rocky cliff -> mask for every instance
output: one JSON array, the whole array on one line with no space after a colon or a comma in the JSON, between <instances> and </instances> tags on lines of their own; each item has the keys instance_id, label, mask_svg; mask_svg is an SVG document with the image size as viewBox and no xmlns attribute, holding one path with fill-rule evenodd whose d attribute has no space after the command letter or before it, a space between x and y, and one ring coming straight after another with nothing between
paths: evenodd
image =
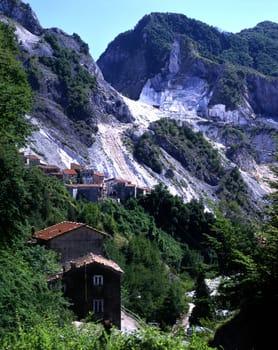
<instances>
[{"instance_id":1,"label":"rocky cliff","mask_svg":"<svg viewBox=\"0 0 278 350\"><path fill-rule=\"evenodd\" d=\"M244 180L246 194L256 208L270 190L266 179L272 177L267 165L273 163L276 146L274 137L277 133L277 81L274 64L269 75L265 74L262 64L260 71L256 70L252 52L245 49L247 39L222 33L216 29L181 15L155 14L144 17L133 30L119 35L96 64L88 51L88 47L77 34L69 35L57 28L43 29L29 6L19 1L5 0L0 4L1 20L15 24L17 40L21 51L21 58L35 95L33 112L28 117L34 128L28 151L39 155L46 162L68 167L72 161L92 167L110 177L124 178L139 185L152 186L160 182L165 183L172 193L182 196L186 200L201 198L208 204L212 201L219 201L227 192L227 182L238 177ZM268 35L277 29L275 24L260 25ZM233 46L243 46L241 55L231 52ZM239 173L233 171L238 166ZM106 78L114 87L107 83Z\"/></svg>"},{"instance_id":2,"label":"rocky cliff","mask_svg":"<svg viewBox=\"0 0 278 350\"><path fill-rule=\"evenodd\" d=\"M107 80L122 93L156 108L164 115L191 126L195 131L200 131L210 140L219 146L222 153L232 164L236 165L243 171L243 175L251 187L255 188L254 184L261 175L261 168L275 160L278 106L278 89L276 48L272 53L271 49L278 46L274 41L278 34L278 25L270 22L259 23L254 29L245 30L238 34L224 33L201 22L190 19L183 15L154 13L144 17L131 31L119 35L108 47L97 62ZM251 173L255 180L252 184L246 179ZM158 145L165 150L165 141ZM258 54L256 45L262 48ZM265 58L259 62L258 56ZM131 62L141 62L141 64L131 64ZM271 61L271 68L267 67Z\"/></svg>"},{"instance_id":3,"label":"rocky cliff","mask_svg":"<svg viewBox=\"0 0 278 350\"><path fill-rule=\"evenodd\" d=\"M28 4L18 1L6 0L1 2L0 7L1 20L15 27L15 32L21 53L20 58L26 70L29 82L34 90L34 107L29 119L35 125L37 130L33 135L36 145L32 146L43 155L46 161L62 164L65 158L73 158L80 162L88 161L88 147L93 144L97 130L98 121L104 119L115 118L123 123L132 121L133 118L122 98L104 79L100 70L89 53L88 46L77 34L69 35L57 28L42 29L36 16ZM64 155L60 157L57 152Z\"/></svg>"},{"instance_id":4,"label":"rocky cliff","mask_svg":"<svg viewBox=\"0 0 278 350\"><path fill-rule=\"evenodd\" d=\"M36 35L40 35L41 34L43 29L42 28L36 15L32 10L29 4L25 4L23 3L19 0L2 0L0 4L0 13L1 13L8 17L13 19L26 28L31 33Z\"/></svg>"}]
</instances>

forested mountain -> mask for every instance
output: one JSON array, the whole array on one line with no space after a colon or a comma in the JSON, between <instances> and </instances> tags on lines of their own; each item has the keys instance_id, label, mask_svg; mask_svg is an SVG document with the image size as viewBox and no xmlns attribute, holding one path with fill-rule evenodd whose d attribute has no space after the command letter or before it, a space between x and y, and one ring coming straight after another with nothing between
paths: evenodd
<instances>
[{"instance_id":1,"label":"forested mountain","mask_svg":"<svg viewBox=\"0 0 278 350\"><path fill-rule=\"evenodd\" d=\"M208 79L213 84L220 78L227 79L231 73L237 73L231 77L234 81L232 86L228 84L227 89L233 89L224 101L223 96L218 96L219 102L226 104L228 108L234 108L240 101L245 78L252 74L277 78L278 74L277 53L278 24L267 21L260 23L253 28L247 29L236 34L225 32L199 21L189 18L184 15L171 13L153 13L141 19L133 30L120 34L108 47L97 62L107 80L119 91L134 99L138 99L143 88L148 79L152 78L166 69L171 55L172 46L175 41L179 43L182 56L179 57L181 68L185 72L190 70L191 75L197 74ZM138 60L140 65L129 64ZM195 72L191 65L195 62ZM203 67L196 66L202 62ZM206 68L211 70L206 72ZM220 89L219 85L216 90Z\"/></svg>"},{"instance_id":2,"label":"forested mountain","mask_svg":"<svg viewBox=\"0 0 278 350\"><path fill-rule=\"evenodd\" d=\"M220 167L225 175L232 173L235 166L240 169L240 174L247 187L242 193L247 191L253 202L262 199L265 188L259 175L266 164L273 162L276 143L278 106L277 101L278 82L277 75L277 43L278 27L276 23L262 22L255 27L236 34L222 32L215 28L180 14L166 13L153 13L141 19L133 29L121 34L112 41L97 62L107 80L119 91L129 97L146 103L158 109L161 116L155 119L166 118L161 129L162 121L151 123L144 130L136 125L128 131L133 145L135 159L152 169L156 176L170 187L175 180L175 187L181 195L188 197L188 193L205 191L210 200L223 199L222 187L223 183ZM212 142L212 148L204 152L204 141L196 142L198 137L185 132L187 127L200 132ZM199 180L197 187L193 178L189 179L189 174ZM232 195L225 189L229 199ZM216 155L215 147L220 154ZM198 149L201 142L202 150ZM182 189L187 185L187 191ZM213 166L208 164L213 161Z\"/></svg>"},{"instance_id":3,"label":"forested mountain","mask_svg":"<svg viewBox=\"0 0 278 350\"><path fill-rule=\"evenodd\" d=\"M0 259L2 267L0 275L0 330L1 346L5 349L77 349L105 348L122 349L187 349L191 348L266 349L276 340L275 324L270 322L277 315L277 184L270 188L268 178L275 179L275 162L277 127L277 23L265 22L237 34L225 33L179 14L153 14L145 16L131 31L120 35L109 46L98 62L106 79L123 93L140 101L133 101L121 95L105 81L101 71L89 54L88 47L76 33L70 36L58 29L43 29L29 6L18 0L5 0L0 3L0 228ZM146 322L159 323L160 329L146 327L137 335L106 334L98 326L90 332L78 332L70 323L74 319L60 290L49 290L45 276L60 270L57 256L29 242L32 229L40 229L64 220L83 222L111 234L105 245L106 256L117 262L125 272L122 281L122 302ZM74 200L57 179L45 176L37 167L25 167L20 152L25 146L47 162L68 165L73 161L104 172L106 176L123 177L154 188L149 195L122 203L108 200L97 203ZM189 300L196 305L189 322L197 329L193 337L187 336L183 329L173 335L172 328L176 320L187 312ZM208 278L223 278L217 293L211 295L204 280ZM195 289L193 300L184 294ZM204 332L198 335L197 330L201 325Z\"/></svg>"}]
</instances>

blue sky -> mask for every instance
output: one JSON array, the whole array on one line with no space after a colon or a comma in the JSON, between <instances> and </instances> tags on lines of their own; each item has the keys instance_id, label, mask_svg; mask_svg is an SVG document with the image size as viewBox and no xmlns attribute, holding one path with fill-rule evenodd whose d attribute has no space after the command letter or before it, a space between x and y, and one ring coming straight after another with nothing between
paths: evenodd
<instances>
[{"instance_id":1,"label":"blue sky","mask_svg":"<svg viewBox=\"0 0 278 350\"><path fill-rule=\"evenodd\" d=\"M57 27L69 34L76 33L89 45L90 52L96 61L99 56L106 48L109 43L120 33L133 28L140 19L146 14L153 12L172 12L185 14L188 17L196 19L229 32L238 32L243 29L252 27L265 20L269 20L278 23L278 0L77 0L23 0L23 2L29 3L36 14L41 24L44 28Z\"/></svg>"}]
</instances>

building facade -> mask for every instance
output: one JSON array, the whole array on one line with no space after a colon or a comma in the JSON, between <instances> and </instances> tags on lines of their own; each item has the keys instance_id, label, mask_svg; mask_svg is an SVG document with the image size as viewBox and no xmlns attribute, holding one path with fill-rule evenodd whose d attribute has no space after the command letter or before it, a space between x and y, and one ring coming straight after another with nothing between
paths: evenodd
<instances>
[{"instance_id":1,"label":"building facade","mask_svg":"<svg viewBox=\"0 0 278 350\"><path fill-rule=\"evenodd\" d=\"M65 221L36 232L31 236L40 244L44 245L60 254L63 271L59 273L49 277L48 282L50 286L55 286L57 281L61 281L63 286L64 296L70 300L72 309L80 321L88 316L91 311L93 321L102 322L106 325L115 326L121 329L121 275L123 271L114 261L108 259L103 256L103 241L105 237L109 237L109 235L82 223Z\"/></svg>"},{"instance_id":2,"label":"building facade","mask_svg":"<svg viewBox=\"0 0 278 350\"><path fill-rule=\"evenodd\" d=\"M103 255L103 241L105 237L108 237L108 234L97 230L85 224L67 221L65 221L34 233L32 237L37 240L38 244L44 245L60 254L62 264L63 263L75 259L88 253L91 253L99 255Z\"/></svg>"},{"instance_id":3,"label":"building facade","mask_svg":"<svg viewBox=\"0 0 278 350\"><path fill-rule=\"evenodd\" d=\"M119 328L121 327L121 275L123 271L116 263L101 256L90 253L85 256L75 259L64 265L64 271L62 279L64 294L72 303L72 309L77 316L79 320L85 318L91 312L93 321L108 323Z\"/></svg>"}]
</instances>

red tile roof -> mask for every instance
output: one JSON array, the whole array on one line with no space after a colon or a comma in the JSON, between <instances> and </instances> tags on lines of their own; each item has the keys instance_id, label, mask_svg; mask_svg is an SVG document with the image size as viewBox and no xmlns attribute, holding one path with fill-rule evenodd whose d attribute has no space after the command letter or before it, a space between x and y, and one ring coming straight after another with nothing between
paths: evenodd
<instances>
[{"instance_id":1,"label":"red tile roof","mask_svg":"<svg viewBox=\"0 0 278 350\"><path fill-rule=\"evenodd\" d=\"M63 173L59 171L55 172L51 172L47 174L52 175L59 176L57 175L62 176L63 176Z\"/></svg>"},{"instance_id":2,"label":"red tile roof","mask_svg":"<svg viewBox=\"0 0 278 350\"><path fill-rule=\"evenodd\" d=\"M70 165L72 170L73 169L77 169L81 170L82 168L82 166L78 164L74 163L72 163Z\"/></svg>"},{"instance_id":3,"label":"red tile roof","mask_svg":"<svg viewBox=\"0 0 278 350\"><path fill-rule=\"evenodd\" d=\"M98 255L94 255L93 253L90 253L86 255L70 261L71 262L66 262L63 267L63 271L59 272L56 273L47 277L47 281L50 282L62 279L64 273L69 271L73 268L80 268L84 266L84 265L97 264L101 265L111 270L118 272L123 273L123 271L118 264L111 260L107 259L102 256Z\"/></svg>"},{"instance_id":4,"label":"red tile roof","mask_svg":"<svg viewBox=\"0 0 278 350\"><path fill-rule=\"evenodd\" d=\"M65 267L66 272L67 271L72 268L70 267L80 268L85 265L87 265L95 263L101 265L102 265L115 271L120 272L122 273L123 271L119 266L118 264L111 260L107 259L102 256L93 254L94 253L90 253L86 255L75 259L70 261Z\"/></svg>"},{"instance_id":5,"label":"red tile roof","mask_svg":"<svg viewBox=\"0 0 278 350\"><path fill-rule=\"evenodd\" d=\"M63 170L64 174L71 175L77 175L77 174L76 170L72 169L65 169Z\"/></svg>"},{"instance_id":6,"label":"red tile roof","mask_svg":"<svg viewBox=\"0 0 278 350\"><path fill-rule=\"evenodd\" d=\"M32 155L31 154L27 155L24 155L25 158L30 159L38 159L40 158L36 155Z\"/></svg>"},{"instance_id":7,"label":"red tile roof","mask_svg":"<svg viewBox=\"0 0 278 350\"><path fill-rule=\"evenodd\" d=\"M94 187L97 188L101 188L104 186L100 184L66 184L66 187L77 188L90 188Z\"/></svg>"},{"instance_id":8,"label":"red tile roof","mask_svg":"<svg viewBox=\"0 0 278 350\"><path fill-rule=\"evenodd\" d=\"M82 168L81 172L82 174L87 173L94 174L94 170L93 169L83 168Z\"/></svg>"},{"instance_id":9,"label":"red tile roof","mask_svg":"<svg viewBox=\"0 0 278 350\"><path fill-rule=\"evenodd\" d=\"M152 188L148 187L144 187L138 186L137 188L141 190L150 191L152 191Z\"/></svg>"},{"instance_id":10,"label":"red tile roof","mask_svg":"<svg viewBox=\"0 0 278 350\"><path fill-rule=\"evenodd\" d=\"M85 224L66 221L54 225L46 228L40 231L38 231L33 234L33 238L38 238L44 240L49 240L53 238L81 227L85 226Z\"/></svg>"},{"instance_id":11,"label":"red tile roof","mask_svg":"<svg viewBox=\"0 0 278 350\"><path fill-rule=\"evenodd\" d=\"M128 181L123 179L115 179L115 183L128 183Z\"/></svg>"},{"instance_id":12,"label":"red tile roof","mask_svg":"<svg viewBox=\"0 0 278 350\"><path fill-rule=\"evenodd\" d=\"M79 223L67 221L65 221L52 226L51 226L39 231L35 232L32 237L46 241L50 240L56 237L75 230L81 227L86 227L94 231L103 235L108 235L108 234L93 228L83 223Z\"/></svg>"},{"instance_id":13,"label":"red tile roof","mask_svg":"<svg viewBox=\"0 0 278 350\"><path fill-rule=\"evenodd\" d=\"M60 168L58 166L49 164L40 164L38 167L42 169L55 169L60 170Z\"/></svg>"}]
</instances>

